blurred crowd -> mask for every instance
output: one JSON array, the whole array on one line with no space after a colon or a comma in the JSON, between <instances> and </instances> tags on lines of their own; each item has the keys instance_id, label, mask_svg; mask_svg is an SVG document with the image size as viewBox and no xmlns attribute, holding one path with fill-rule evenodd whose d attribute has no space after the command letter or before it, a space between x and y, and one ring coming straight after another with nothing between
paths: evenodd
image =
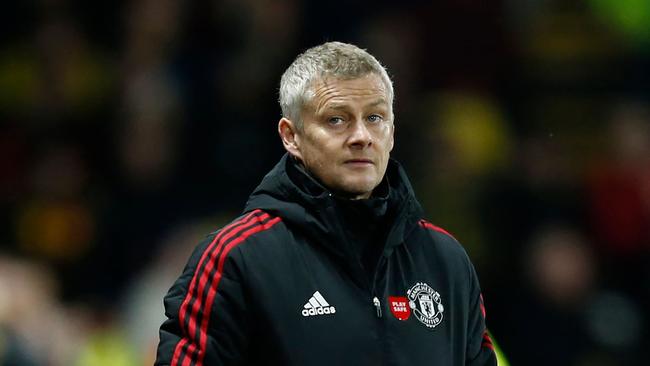
<instances>
[{"instance_id":1,"label":"blurred crowd","mask_svg":"<svg viewBox=\"0 0 650 366\"><path fill-rule=\"evenodd\" d=\"M378 0L373 2L274 0L145 0L98 2L63 0L33 0L4 3L0 26L0 365L152 365L163 313L162 297L182 269L192 248L203 236L238 215L250 192L284 152L275 131L280 114L276 96L281 73L300 51L329 39L351 42L369 50L388 67L396 88L396 147L393 155L404 164L430 220L452 232L464 244L479 273L488 312L488 326L512 365L606 366L643 364L650 341L650 58L650 2L631 0L444 0Z\"/></svg>"}]
</instances>

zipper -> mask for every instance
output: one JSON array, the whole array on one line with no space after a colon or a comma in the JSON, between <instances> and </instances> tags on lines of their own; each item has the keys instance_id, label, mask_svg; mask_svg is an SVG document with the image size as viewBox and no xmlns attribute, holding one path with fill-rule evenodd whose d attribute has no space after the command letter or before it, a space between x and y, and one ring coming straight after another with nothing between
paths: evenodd
<instances>
[{"instance_id":1,"label":"zipper","mask_svg":"<svg viewBox=\"0 0 650 366\"><path fill-rule=\"evenodd\" d=\"M373 296L373 304L376 310L377 318L382 318L381 304L380 301L376 295L376 290L377 280L378 274L382 267L382 266L387 259L384 255L385 250L385 246L388 245L395 229L393 226L389 231L386 236L386 241L377 261L372 278L373 279L368 278L370 282L371 295ZM408 201L404 200L400 204L397 210L398 216L402 214Z\"/></svg>"},{"instance_id":2,"label":"zipper","mask_svg":"<svg viewBox=\"0 0 650 366\"><path fill-rule=\"evenodd\" d=\"M382 318L382 305L380 300L377 294L376 289L377 279L379 270L384 258L382 253L379 260L374 273L370 286L373 306L376 312L376 318L377 344L379 351L380 359L377 365L384 365L387 354L387 349L385 335L385 330L386 322Z\"/></svg>"},{"instance_id":3,"label":"zipper","mask_svg":"<svg viewBox=\"0 0 650 366\"><path fill-rule=\"evenodd\" d=\"M382 251L375 267L375 269L372 280L369 284L371 296L373 296L373 306L375 307L376 311L377 318L382 318L381 303L377 295L376 288L378 273L382 264L385 259Z\"/></svg>"},{"instance_id":4,"label":"zipper","mask_svg":"<svg viewBox=\"0 0 650 366\"><path fill-rule=\"evenodd\" d=\"M357 258L355 265L357 268L361 269L362 274L362 278L364 278L368 289L372 297L372 302L376 312L376 317L381 320L382 316L381 303L379 299L376 295L376 285L378 272L381 265L385 259L383 253L383 247L382 251L379 256L377 264L371 278L367 275L363 265L360 258ZM328 208L333 209L334 205L334 200L331 193L328 193L328 197L329 201ZM338 225L340 230L344 232L340 220L335 221ZM349 242L347 246L350 247ZM347 237L346 240L350 240Z\"/></svg>"},{"instance_id":5,"label":"zipper","mask_svg":"<svg viewBox=\"0 0 650 366\"><path fill-rule=\"evenodd\" d=\"M375 296L373 299L373 304L376 310L377 318L381 318L382 317L381 304L378 298Z\"/></svg>"}]
</instances>

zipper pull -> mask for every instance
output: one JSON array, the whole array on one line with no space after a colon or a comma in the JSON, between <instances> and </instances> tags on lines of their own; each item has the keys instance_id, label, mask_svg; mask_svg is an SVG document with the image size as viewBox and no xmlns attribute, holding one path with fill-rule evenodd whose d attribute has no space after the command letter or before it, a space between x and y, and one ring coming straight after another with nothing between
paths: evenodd
<instances>
[{"instance_id":1,"label":"zipper pull","mask_svg":"<svg viewBox=\"0 0 650 366\"><path fill-rule=\"evenodd\" d=\"M382 317L381 307L379 299L376 297L373 298L373 303L376 309L377 317L380 318Z\"/></svg>"}]
</instances>

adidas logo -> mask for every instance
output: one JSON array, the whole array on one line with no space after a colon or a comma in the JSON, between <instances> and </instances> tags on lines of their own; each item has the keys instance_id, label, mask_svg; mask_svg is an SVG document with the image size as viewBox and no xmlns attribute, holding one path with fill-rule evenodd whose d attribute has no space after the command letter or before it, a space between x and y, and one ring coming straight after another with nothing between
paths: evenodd
<instances>
[{"instance_id":1,"label":"adidas logo","mask_svg":"<svg viewBox=\"0 0 650 366\"><path fill-rule=\"evenodd\" d=\"M328 303L322 296L319 291L316 291L305 305L302 311L302 315L305 317L312 316L329 314L333 314L336 312L336 308Z\"/></svg>"}]
</instances>

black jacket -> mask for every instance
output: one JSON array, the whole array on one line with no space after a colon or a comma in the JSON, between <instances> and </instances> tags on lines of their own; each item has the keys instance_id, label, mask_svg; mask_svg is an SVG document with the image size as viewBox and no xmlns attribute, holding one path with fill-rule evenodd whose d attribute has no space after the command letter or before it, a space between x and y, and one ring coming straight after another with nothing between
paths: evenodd
<instances>
[{"instance_id":1,"label":"black jacket","mask_svg":"<svg viewBox=\"0 0 650 366\"><path fill-rule=\"evenodd\" d=\"M372 198L355 203L338 199L307 176L286 155L263 180L248 201L244 215L208 237L197 247L183 273L165 297L166 320L161 327L156 365L496 365L496 359L485 326L485 314L476 273L464 250L451 235L422 219L421 210L406 176L399 164L391 160L384 180Z\"/></svg>"}]
</instances>

